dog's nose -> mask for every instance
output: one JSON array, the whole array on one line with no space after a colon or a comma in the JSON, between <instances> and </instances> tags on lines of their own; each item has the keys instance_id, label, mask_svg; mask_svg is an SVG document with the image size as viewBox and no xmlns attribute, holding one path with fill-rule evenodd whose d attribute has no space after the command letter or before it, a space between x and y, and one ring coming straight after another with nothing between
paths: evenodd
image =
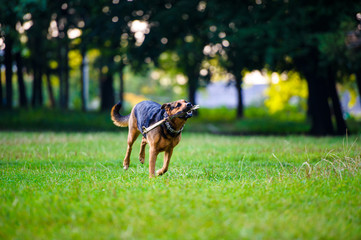
<instances>
[{"instance_id":1,"label":"dog's nose","mask_svg":"<svg viewBox=\"0 0 361 240\"><path fill-rule=\"evenodd\" d=\"M186 108L191 108L192 106L192 105L189 101L186 106L188 107Z\"/></svg>"}]
</instances>

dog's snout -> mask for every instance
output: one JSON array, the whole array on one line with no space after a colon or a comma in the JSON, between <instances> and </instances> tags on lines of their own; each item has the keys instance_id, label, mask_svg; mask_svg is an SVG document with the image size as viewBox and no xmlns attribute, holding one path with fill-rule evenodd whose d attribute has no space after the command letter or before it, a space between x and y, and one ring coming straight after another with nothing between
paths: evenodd
<instances>
[{"instance_id":1,"label":"dog's snout","mask_svg":"<svg viewBox=\"0 0 361 240\"><path fill-rule=\"evenodd\" d=\"M188 107L186 108L191 108L192 106L192 105L189 101L186 106Z\"/></svg>"}]
</instances>

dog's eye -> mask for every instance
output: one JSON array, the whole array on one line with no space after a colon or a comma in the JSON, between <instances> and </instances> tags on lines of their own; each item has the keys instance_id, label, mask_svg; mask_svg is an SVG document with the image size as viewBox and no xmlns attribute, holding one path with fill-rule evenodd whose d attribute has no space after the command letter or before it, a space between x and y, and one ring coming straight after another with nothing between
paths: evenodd
<instances>
[{"instance_id":1,"label":"dog's eye","mask_svg":"<svg viewBox=\"0 0 361 240\"><path fill-rule=\"evenodd\" d=\"M177 108L181 106L181 103L178 103L176 106Z\"/></svg>"}]
</instances>

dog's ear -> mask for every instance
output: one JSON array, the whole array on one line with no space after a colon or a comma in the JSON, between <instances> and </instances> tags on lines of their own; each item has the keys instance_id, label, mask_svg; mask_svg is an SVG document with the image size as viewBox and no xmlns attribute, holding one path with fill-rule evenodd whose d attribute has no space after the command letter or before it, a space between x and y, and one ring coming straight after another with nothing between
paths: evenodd
<instances>
[{"instance_id":1,"label":"dog's ear","mask_svg":"<svg viewBox=\"0 0 361 240\"><path fill-rule=\"evenodd\" d=\"M168 103L166 103L162 105L161 108L162 109L169 108L170 106L170 104Z\"/></svg>"}]
</instances>

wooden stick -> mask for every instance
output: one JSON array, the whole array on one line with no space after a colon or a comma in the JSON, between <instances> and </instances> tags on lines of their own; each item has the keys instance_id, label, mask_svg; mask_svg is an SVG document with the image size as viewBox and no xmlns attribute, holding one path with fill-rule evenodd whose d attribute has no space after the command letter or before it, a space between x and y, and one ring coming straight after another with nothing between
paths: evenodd
<instances>
[{"instance_id":1,"label":"wooden stick","mask_svg":"<svg viewBox=\"0 0 361 240\"><path fill-rule=\"evenodd\" d=\"M185 113L188 113L186 112L180 112L182 113L178 113L171 116L169 116L159 121L152 125L147 128L144 126L142 127L143 133L141 134L145 134L162 124L166 121L170 120L176 117ZM192 107L188 112L193 111L197 109L199 109L199 105L196 105Z\"/></svg>"}]
</instances>

